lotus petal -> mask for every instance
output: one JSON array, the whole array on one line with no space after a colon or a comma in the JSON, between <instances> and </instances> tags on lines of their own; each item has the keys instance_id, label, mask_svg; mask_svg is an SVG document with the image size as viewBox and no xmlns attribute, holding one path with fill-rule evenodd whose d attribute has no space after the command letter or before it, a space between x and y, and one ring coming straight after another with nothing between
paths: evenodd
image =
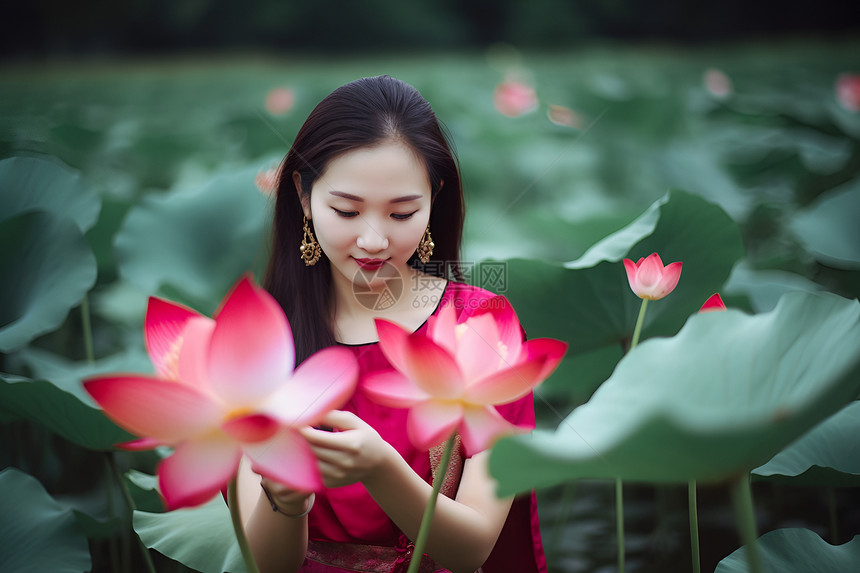
<instances>
[{"instance_id":1,"label":"lotus petal","mask_svg":"<svg viewBox=\"0 0 860 573\"><path fill-rule=\"evenodd\" d=\"M428 401L411 408L407 420L407 430L411 441L417 448L428 449L448 439L462 419L463 415L463 408L461 404L456 402L444 402Z\"/></svg>"},{"instance_id":2,"label":"lotus petal","mask_svg":"<svg viewBox=\"0 0 860 573\"><path fill-rule=\"evenodd\" d=\"M429 399L430 395L419 388L397 370L389 370L370 373L363 376L361 384L362 391L369 395L373 400L382 405L395 408L408 408Z\"/></svg>"},{"instance_id":3,"label":"lotus petal","mask_svg":"<svg viewBox=\"0 0 860 573\"><path fill-rule=\"evenodd\" d=\"M188 320L181 338L181 345L178 358L178 378L182 383L196 388L205 393L210 393L208 373L208 358L210 341L215 327L215 321L206 317L193 317Z\"/></svg>"},{"instance_id":4,"label":"lotus petal","mask_svg":"<svg viewBox=\"0 0 860 573\"><path fill-rule=\"evenodd\" d=\"M409 338L404 374L411 378L420 389L437 398L458 398L462 392L464 387L464 380L457 362L447 351L425 336L414 336Z\"/></svg>"},{"instance_id":5,"label":"lotus petal","mask_svg":"<svg viewBox=\"0 0 860 573\"><path fill-rule=\"evenodd\" d=\"M207 396L184 384L138 375L116 375L94 378L84 382L85 388L104 410L109 418L132 433L170 444L189 438L218 424L222 414L221 407Z\"/></svg>"},{"instance_id":6,"label":"lotus petal","mask_svg":"<svg viewBox=\"0 0 860 573\"><path fill-rule=\"evenodd\" d=\"M539 356L497 372L467 387L462 398L469 403L483 405L506 404L524 396L543 380L540 376L546 369L547 360L545 356Z\"/></svg>"},{"instance_id":7,"label":"lotus petal","mask_svg":"<svg viewBox=\"0 0 860 573\"><path fill-rule=\"evenodd\" d=\"M283 429L272 439L264 443L255 444L246 446L245 451L252 463L252 470L268 478L286 485L299 491L317 491L322 489L323 485L316 458L306 440L295 430Z\"/></svg>"},{"instance_id":8,"label":"lotus petal","mask_svg":"<svg viewBox=\"0 0 860 573\"><path fill-rule=\"evenodd\" d=\"M145 345L159 377L175 380L179 378L178 361L179 353L183 340L183 333L188 321L194 317L203 317L198 313L186 307L155 297L150 297L147 308L144 324L144 337Z\"/></svg>"},{"instance_id":9,"label":"lotus petal","mask_svg":"<svg viewBox=\"0 0 860 573\"><path fill-rule=\"evenodd\" d=\"M354 392L358 377L358 365L351 351L347 348L331 347L315 353L298 366L292 377L277 390L265 403L263 410L284 423L294 426L312 425L323 415L330 410L338 408L347 402Z\"/></svg>"},{"instance_id":10,"label":"lotus petal","mask_svg":"<svg viewBox=\"0 0 860 573\"><path fill-rule=\"evenodd\" d=\"M221 425L221 429L228 435L239 442L246 443L251 443L264 441L269 439L277 432L280 427L278 421L267 415L257 413L234 418Z\"/></svg>"},{"instance_id":11,"label":"lotus petal","mask_svg":"<svg viewBox=\"0 0 860 573\"><path fill-rule=\"evenodd\" d=\"M215 434L203 439L185 441L176 448L174 454L161 462L158 469L160 489L169 510L184 507L190 507L202 504L221 491L233 478L237 472L242 450L236 443L223 434Z\"/></svg>"},{"instance_id":12,"label":"lotus petal","mask_svg":"<svg viewBox=\"0 0 860 573\"><path fill-rule=\"evenodd\" d=\"M464 418L459 430L467 456L471 456L487 449L501 436L514 433L518 428L507 422L492 405L483 407L468 407L464 409Z\"/></svg>"},{"instance_id":13,"label":"lotus petal","mask_svg":"<svg viewBox=\"0 0 860 573\"><path fill-rule=\"evenodd\" d=\"M289 325L280 306L268 293L252 284L248 277L243 277L225 300L216 318L216 324L211 340L209 356L209 377L211 389L227 403L237 406L254 404L269 395L287 378L294 365L293 339Z\"/></svg>"}]
</instances>

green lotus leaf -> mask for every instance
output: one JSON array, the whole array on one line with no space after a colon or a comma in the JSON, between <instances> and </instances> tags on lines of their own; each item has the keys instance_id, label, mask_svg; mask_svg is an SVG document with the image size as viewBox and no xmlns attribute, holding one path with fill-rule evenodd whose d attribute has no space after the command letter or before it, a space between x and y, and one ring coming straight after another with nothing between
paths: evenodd
<instances>
[{"instance_id":1,"label":"green lotus leaf","mask_svg":"<svg viewBox=\"0 0 860 573\"><path fill-rule=\"evenodd\" d=\"M804 247L819 260L828 265L840 268L855 270L860 269L860 200L860 179L856 179L822 196L808 209L795 215L790 224L791 228L799 238Z\"/></svg>"},{"instance_id":2,"label":"green lotus leaf","mask_svg":"<svg viewBox=\"0 0 860 573\"><path fill-rule=\"evenodd\" d=\"M804 528L785 528L769 532L758 539L757 544L762 557L763 573L856 573L860 557L860 536L855 536L851 541L841 545L835 546L829 544L812 531ZM741 547L722 560L716 568L714 573L746 573L750 570L747 560L746 547Z\"/></svg>"},{"instance_id":3,"label":"green lotus leaf","mask_svg":"<svg viewBox=\"0 0 860 573\"><path fill-rule=\"evenodd\" d=\"M95 224L102 204L97 193L82 181L79 174L56 161L31 157L12 157L0 161L0 218L5 219L30 211L45 211L60 217L71 218L83 233Z\"/></svg>"},{"instance_id":4,"label":"green lotus leaf","mask_svg":"<svg viewBox=\"0 0 860 573\"><path fill-rule=\"evenodd\" d=\"M38 480L16 468L5 468L0 473L0 571L47 571L59 573L66 573L91 571L92 563L87 539L83 534L71 509L60 504L48 494Z\"/></svg>"},{"instance_id":5,"label":"green lotus leaf","mask_svg":"<svg viewBox=\"0 0 860 573\"><path fill-rule=\"evenodd\" d=\"M220 573L226 571L233 573L242 573L246 571L232 525L230 513L223 499L219 494L206 504L190 509L182 509L161 513L134 512L134 528L140 538L145 545L191 568L204 573Z\"/></svg>"},{"instance_id":6,"label":"green lotus leaf","mask_svg":"<svg viewBox=\"0 0 860 573\"><path fill-rule=\"evenodd\" d=\"M692 479L704 483L721 481L761 465L796 438L856 397L860 386L860 304L829 293L796 293L785 295L773 312L751 316L736 310L693 315L676 337L648 339L629 352L587 403L575 409L553 432L543 430L499 441L491 453L491 471L498 481L501 494L508 494L580 478L621 478L628 481L684 483Z\"/></svg>"},{"instance_id":7,"label":"green lotus leaf","mask_svg":"<svg viewBox=\"0 0 860 573\"><path fill-rule=\"evenodd\" d=\"M121 276L149 294L160 289L207 313L213 310L223 295L242 274L264 263L264 231L268 200L254 185L256 170L244 169L215 177L202 187L189 191L175 191L163 196L147 195L139 205L132 208L116 236L114 244Z\"/></svg>"},{"instance_id":8,"label":"green lotus leaf","mask_svg":"<svg viewBox=\"0 0 860 573\"><path fill-rule=\"evenodd\" d=\"M111 449L114 444L134 439L134 436L123 430L106 418L102 410L87 405L74 395L61 389L50 382L43 380L33 380L7 374L0 373L0 414L7 419L26 419L39 423L68 440L89 449L100 450Z\"/></svg>"},{"instance_id":9,"label":"green lotus leaf","mask_svg":"<svg viewBox=\"0 0 860 573\"><path fill-rule=\"evenodd\" d=\"M158 480L157 476L151 475L135 470L131 470L124 475L126 480L136 509L144 512L157 513L164 512L165 508L158 489Z\"/></svg>"},{"instance_id":10,"label":"green lotus leaf","mask_svg":"<svg viewBox=\"0 0 860 573\"><path fill-rule=\"evenodd\" d=\"M666 298L649 305L642 336L673 335L690 315L696 313L707 298L722 287L736 261L744 255L738 227L721 208L694 195L680 191L672 191L654 204L641 216L626 227L596 244L577 260L564 265L538 260L507 260L508 283L504 294L510 299L530 336L549 336L567 341L570 345L568 356L588 352L610 345L620 348L630 339L641 302L630 289L621 260L625 258L637 259L658 252L665 264L680 260L684 264L679 284Z\"/></svg>"},{"instance_id":11,"label":"green lotus leaf","mask_svg":"<svg viewBox=\"0 0 860 573\"><path fill-rule=\"evenodd\" d=\"M733 295L746 296L754 312L766 312L773 309L782 295L788 292L797 291L815 292L823 290L821 286L800 275L780 270L753 270L746 261L741 261L734 268L722 292L725 299Z\"/></svg>"},{"instance_id":12,"label":"green lotus leaf","mask_svg":"<svg viewBox=\"0 0 860 573\"><path fill-rule=\"evenodd\" d=\"M97 272L95 257L77 225L70 218L61 218L44 211L31 211L0 221L0 243L3 247L0 259L0 351L9 352L23 347L36 337L57 328L64 320L70 309L78 304L95 282Z\"/></svg>"},{"instance_id":13,"label":"green lotus leaf","mask_svg":"<svg viewBox=\"0 0 860 573\"><path fill-rule=\"evenodd\" d=\"M753 478L795 485L827 486L836 487L856 487L860 485L860 400L851 403L804 435L765 464L753 470L752 474Z\"/></svg>"}]
</instances>

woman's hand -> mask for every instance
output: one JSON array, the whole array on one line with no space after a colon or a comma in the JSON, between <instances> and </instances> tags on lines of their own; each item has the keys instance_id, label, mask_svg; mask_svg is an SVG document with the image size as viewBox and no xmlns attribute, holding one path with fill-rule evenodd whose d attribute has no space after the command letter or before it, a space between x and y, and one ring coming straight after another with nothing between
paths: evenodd
<instances>
[{"instance_id":1,"label":"woman's hand","mask_svg":"<svg viewBox=\"0 0 860 573\"><path fill-rule=\"evenodd\" d=\"M273 501L282 512L288 515L295 516L301 515L308 509L311 493L296 491L282 484L263 477L260 482L262 487L269 492Z\"/></svg>"},{"instance_id":2,"label":"woman's hand","mask_svg":"<svg viewBox=\"0 0 860 573\"><path fill-rule=\"evenodd\" d=\"M329 488L348 485L368 479L375 475L392 453L397 455L393 447L383 440L374 429L354 414L346 411L332 411L322 421L323 425L332 427L335 431L318 430L314 428L307 428L301 431L317 457L325 486Z\"/></svg>"}]
</instances>

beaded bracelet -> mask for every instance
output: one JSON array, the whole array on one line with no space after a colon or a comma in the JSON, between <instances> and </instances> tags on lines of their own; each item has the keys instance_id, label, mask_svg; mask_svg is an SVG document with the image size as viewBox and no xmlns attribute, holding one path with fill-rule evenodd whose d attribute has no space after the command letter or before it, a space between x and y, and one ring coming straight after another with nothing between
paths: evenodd
<instances>
[{"instance_id":1,"label":"beaded bracelet","mask_svg":"<svg viewBox=\"0 0 860 573\"><path fill-rule=\"evenodd\" d=\"M275 502L271 494L266 487L261 484L261 486L267 498L271 505L273 512L278 512L288 517L296 519L304 517L309 514L314 504L315 498L315 494L311 492L310 499L307 509L303 513L296 515L289 514L280 509Z\"/></svg>"}]
</instances>

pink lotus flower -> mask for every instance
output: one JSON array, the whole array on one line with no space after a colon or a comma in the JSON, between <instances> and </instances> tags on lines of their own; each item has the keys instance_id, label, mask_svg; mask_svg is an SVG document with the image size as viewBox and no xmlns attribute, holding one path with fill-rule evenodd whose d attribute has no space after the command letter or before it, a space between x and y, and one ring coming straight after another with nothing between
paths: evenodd
<instances>
[{"instance_id":1,"label":"pink lotus flower","mask_svg":"<svg viewBox=\"0 0 860 573\"><path fill-rule=\"evenodd\" d=\"M273 115L283 115L291 110L295 102L295 95L292 89L285 87L278 87L269 91L265 100L265 107L268 112Z\"/></svg>"},{"instance_id":2,"label":"pink lotus flower","mask_svg":"<svg viewBox=\"0 0 860 573\"><path fill-rule=\"evenodd\" d=\"M725 98L731 94L733 89L731 79L723 72L717 69L707 69L703 77L703 82L708 92L715 97L719 99Z\"/></svg>"},{"instance_id":3,"label":"pink lotus flower","mask_svg":"<svg viewBox=\"0 0 860 573\"><path fill-rule=\"evenodd\" d=\"M298 428L316 423L326 412L343 404L353 392L359 370L353 356L347 349L331 347L314 354L293 371L295 357L291 329L279 304L246 276L233 287L212 320L180 305L150 297L145 323L145 342L157 375L118 374L101 376L84 381L85 388L114 422L143 439L119 445L131 449L148 449L161 445L174 446L175 452L159 464L158 471L161 492L169 509L199 505L210 499L234 478L243 452L251 460L253 471L299 490L312 491L323 486L316 460Z\"/></svg>"},{"instance_id":4,"label":"pink lotus flower","mask_svg":"<svg viewBox=\"0 0 860 573\"><path fill-rule=\"evenodd\" d=\"M517 117L535 110L538 106L538 99L535 91L532 87L518 81L511 80L507 80L496 87L493 98L496 109L502 114L509 117Z\"/></svg>"},{"instance_id":5,"label":"pink lotus flower","mask_svg":"<svg viewBox=\"0 0 860 573\"><path fill-rule=\"evenodd\" d=\"M458 324L453 306L447 306L429 320L426 333L411 333L394 323L377 319L376 324L382 351L396 370L373 373L364 377L363 388L373 399L389 407L410 408L407 425L408 436L416 447L428 449L446 440L457 429L468 455L487 449L495 439L517 429L501 416L493 406L508 403L524 396L553 372L563 357L568 344L554 339L535 339L523 343L521 328L513 309L503 296L488 299L480 310L464 312Z\"/></svg>"},{"instance_id":6,"label":"pink lotus flower","mask_svg":"<svg viewBox=\"0 0 860 573\"><path fill-rule=\"evenodd\" d=\"M836 86L837 98L841 106L847 110L852 111L860 111L860 74L849 74L845 73L838 76Z\"/></svg>"},{"instance_id":7,"label":"pink lotus flower","mask_svg":"<svg viewBox=\"0 0 860 573\"><path fill-rule=\"evenodd\" d=\"M268 169L266 170L262 170L258 172L255 178L255 185L264 195L271 195L275 194L277 190L279 169Z\"/></svg>"},{"instance_id":8,"label":"pink lotus flower","mask_svg":"<svg viewBox=\"0 0 860 573\"><path fill-rule=\"evenodd\" d=\"M719 293L715 293L715 294L708 298L702 306L699 311L699 313L714 311L723 311L727 309Z\"/></svg>"},{"instance_id":9,"label":"pink lotus flower","mask_svg":"<svg viewBox=\"0 0 860 573\"><path fill-rule=\"evenodd\" d=\"M655 300L661 299L673 291L679 280L682 264L681 262L674 262L664 267L661 259L656 252L645 258L641 258L635 264L629 259L623 260L630 286L634 293L642 299Z\"/></svg>"}]
</instances>

